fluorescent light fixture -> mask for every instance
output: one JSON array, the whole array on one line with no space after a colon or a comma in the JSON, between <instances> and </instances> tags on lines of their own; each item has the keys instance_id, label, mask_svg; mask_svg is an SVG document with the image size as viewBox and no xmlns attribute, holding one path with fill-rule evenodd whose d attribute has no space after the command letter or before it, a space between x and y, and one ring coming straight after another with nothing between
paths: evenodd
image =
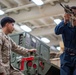
<instances>
[{"instance_id":1,"label":"fluorescent light fixture","mask_svg":"<svg viewBox=\"0 0 76 75\"><path fill-rule=\"evenodd\" d=\"M43 5L44 4L42 0L31 0L37 5Z\"/></svg>"},{"instance_id":2,"label":"fluorescent light fixture","mask_svg":"<svg viewBox=\"0 0 76 75\"><path fill-rule=\"evenodd\" d=\"M31 32L32 31L30 27L29 29L29 27L25 25L21 25L20 28L27 32Z\"/></svg>"},{"instance_id":3,"label":"fluorescent light fixture","mask_svg":"<svg viewBox=\"0 0 76 75\"><path fill-rule=\"evenodd\" d=\"M53 21L57 24L58 24L62 21L60 19L56 19Z\"/></svg>"},{"instance_id":4,"label":"fluorescent light fixture","mask_svg":"<svg viewBox=\"0 0 76 75\"><path fill-rule=\"evenodd\" d=\"M0 10L0 15L3 15L4 13L4 11Z\"/></svg>"},{"instance_id":5,"label":"fluorescent light fixture","mask_svg":"<svg viewBox=\"0 0 76 75\"><path fill-rule=\"evenodd\" d=\"M59 50L60 52L60 47L56 47L58 51Z\"/></svg>"},{"instance_id":6,"label":"fluorescent light fixture","mask_svg":"<svg viewBox=\"0 0 76 75\"><path fill-rule=\"evenodd\" d=\"M45 43L49 43L50 41L50 40L44 37L40 39L42 40L40 41L43 41Z\"/></svg>"},{"instance_id":7,"label":"fluorescent light fixture","mask_svg":"<svg viewBox=\"0 0 76 75\"><path fill-rule=\"evenodd\" d=\"M55 50L56 50L55 46L50 46L50 49Z\"/></svg>"}]
</instances>

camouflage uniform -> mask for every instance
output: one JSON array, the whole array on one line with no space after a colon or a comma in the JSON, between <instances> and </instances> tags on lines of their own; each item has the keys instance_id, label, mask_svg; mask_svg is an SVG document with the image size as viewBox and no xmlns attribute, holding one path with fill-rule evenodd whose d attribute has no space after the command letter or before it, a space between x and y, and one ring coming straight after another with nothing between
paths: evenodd
<instances>
[{"instance_id":1,"label":"camouflage uniform","mask_svg":"<svg viewBox=\"0 0 76 75\"><path fill-rule=\"evenodd\" d=\"M23 55L27 54L28 50L27 52L27 49L24 48L17 45L10 37L6 35L1 31L0 32L0 73L4 72L5 74L3 75L23 75L21 72L10 67L11 64L10 63L11 59L10 61L10 56L11 50L19 54Z\"/></svg>"}]
</instances>

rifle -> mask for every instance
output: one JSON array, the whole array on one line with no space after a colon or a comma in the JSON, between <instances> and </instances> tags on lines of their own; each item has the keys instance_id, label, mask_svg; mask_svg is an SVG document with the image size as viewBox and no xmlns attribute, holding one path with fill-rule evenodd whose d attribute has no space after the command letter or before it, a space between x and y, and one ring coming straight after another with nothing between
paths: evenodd
<instances>
[{"instance_id":1,"label":"rifle","mask_svg":"<svg viewBox=\"0 0 76 75\"><path fill-rule=\"evenodd\" d=\"M76 17L76 14L73 11L71 7L69 7L69 5L62 5L61 3L59 3L64 8L64 11L67 13L70 14L73 16L73 19L74 19L74 17ZM76 19L76 18L75 19Z\"/></svg>"}]
</instances>

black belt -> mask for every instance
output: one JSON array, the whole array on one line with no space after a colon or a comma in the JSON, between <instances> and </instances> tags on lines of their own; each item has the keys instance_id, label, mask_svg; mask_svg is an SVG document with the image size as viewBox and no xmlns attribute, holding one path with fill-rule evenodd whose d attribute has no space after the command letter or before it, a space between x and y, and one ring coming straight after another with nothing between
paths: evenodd
<instances>
[{"instance_id":1,"label":"black belt","mask_svg":"<svg viewBox=\"0 0 76 75\"><path fill-rule=\"evenodd\" d=\"M65 52L66 52L70 54L75 54L76 56L76 49L66 48L65 46L64 51Z\"/></svg>"}]
</instances>

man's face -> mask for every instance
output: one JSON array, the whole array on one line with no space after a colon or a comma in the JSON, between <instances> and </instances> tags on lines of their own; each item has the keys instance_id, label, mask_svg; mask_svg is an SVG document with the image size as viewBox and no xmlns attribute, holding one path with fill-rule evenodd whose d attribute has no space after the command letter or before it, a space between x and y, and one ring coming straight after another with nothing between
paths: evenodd
<instances>
[{"instance_id":1,"label":"man's face","mask_svg":"<svg viewBox=\"0 0 76 75\"><path fill-rule=\"evenodd\" d=\"M14 23L7 23L7 29L8 33L12 33L14 29Z\"/></svg>"}]
</instances>

